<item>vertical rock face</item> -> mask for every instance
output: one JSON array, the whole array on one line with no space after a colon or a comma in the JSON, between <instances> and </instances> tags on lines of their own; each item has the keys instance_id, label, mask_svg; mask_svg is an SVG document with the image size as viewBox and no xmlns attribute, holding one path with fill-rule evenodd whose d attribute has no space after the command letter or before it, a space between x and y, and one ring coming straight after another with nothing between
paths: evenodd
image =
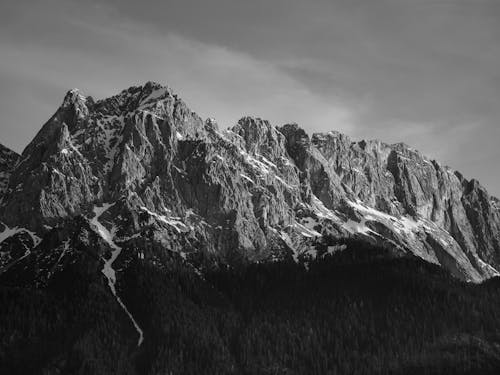
<instances>
[{"instance_id":1,"label":"vertical rock face","mask_svg":"<svg viewBox=\"0 0 500 375\"><path fill-rule=\"evenodd\" d=\"M500 264L500 255L498 249L500 249L500 211L497 199L490 196L486 190L481 186L477 180L466 181L462 177L463 195L461 201L464 208L467 221L470 223L470 228L474 236L473 240L477 248L480 257L489 263L496 264Z\"/></svg>"},{"instance_id":2,"label":"vertical rock face","mask_svg":"<svg viewBox=\"0 0 500 375\"><path fill-rule=\"evenodd\" d=\"M287 149L289 153L301 172L302 185L305 190L306 199L310 200L311 193L317 197L328 207L332 209L337 206L344 197L348 194L352 196L342 183L332 164L326 159L324 154L320 151L310 139L303 129L296 124L288 124L279 129L284 134L287 139Z\"/></svg>"},{"instance_id":3,"label":"vertical rock face","mask_svg":"<svg viewBox=\"0 0 500 375\"><path fill-rule=\"evenodd\" d=\"M142 86L132 87L110 98L95 101L76 90L69 91L61 105L20 156L0 150L0 193L2 197L0 250L4 271L10 262L33 260L41 263L40 248L46 255L51 246L62 250L65 237L76 231L74 221L90 223L95 208L107 203L109 231L126 251L123 256L138 256L156 261L166 254L180 256L197 267L208 267L221 263L270 261L286 257L303 262L326 254L345 238L356 237L406 252L443 266L456 276L466 280L479 281L497 274L500 264L500 204L476 180L468 181L459 174L430 160L404 144L389 145L379 141L355 141L337 132L309 135L295 123L276 128L260 118L244 117L230 130L220 130L214 120L204 121L167 87L149 82ZM23 252L15 251L16 241L23 243ZM65 251L57 260L61 263L70 251Z\"/></svg>"},{"instance_id":4,"label":"vertical rock face","mask_svg":"<svg viewBox=\"0 0 500 375\"><path fill-rule=\"evenodd\" d=\"M345 184L361 202L389 214L399 216L408 216L414 219L427 221L449 233L458 244L473 266L482 264L483 259L498 265L498 260L493 261L493 254L498 254L499 244L498 210L494 208L495 199L490 197L486 190L475 180L467 181L461 174L428 159L417 151L402 143L390 145L377 141L352 142L347 136L334 132L313 135L313 143L332 166Z\"/></svg>"}]
</instances>

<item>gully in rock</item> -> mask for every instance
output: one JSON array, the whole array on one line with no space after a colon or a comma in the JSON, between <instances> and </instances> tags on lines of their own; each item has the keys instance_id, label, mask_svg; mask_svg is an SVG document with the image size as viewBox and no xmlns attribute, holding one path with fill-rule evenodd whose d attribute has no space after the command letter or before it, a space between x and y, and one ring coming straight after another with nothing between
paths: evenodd
<instances>
[{"instance_id":1,"label":"gully in rock","mask_svg":"<svg viewBox=\"0 0 500 375\"><path fill-rule=\"evenodd\" d=\"M100 216L110 208L114 204L104 204L102 207L94 207L95 216L91 221L97 228L100 235L104 240L112 249L111 257L107 260L104 260L104 265L102 271L108 281L109 288L119 304L131 321L139 336L137 346L139 346L143 343L144 336L143 332L134 318L121 299L118 295L116 289L116 272L113 268L113 264L123 250L113 241L115 228L110 232L105 226L101 224L99 220Z\"/></svg>"}]
</instances>

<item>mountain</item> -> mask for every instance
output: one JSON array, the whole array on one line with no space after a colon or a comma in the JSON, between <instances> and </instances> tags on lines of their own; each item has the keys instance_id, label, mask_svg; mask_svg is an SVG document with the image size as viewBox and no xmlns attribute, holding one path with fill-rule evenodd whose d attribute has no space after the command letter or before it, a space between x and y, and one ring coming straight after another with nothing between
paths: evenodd
<instances>
[{"instance_id":1,"label":"mountain","mask_svg":"<svg viewBox=\"0 0 500 375\"><path fill-rule=\"evenodd\" d=\"M220 130L214 120L204 121L167 87L150 82L142 86L132 87L110 98L96 101L75 89L67 93L61 106L22 153L21 160L14 169L11 162L5 169L11 176L0 207L0 219L6 228L3 234L23 234L26 251L8 256L2 246L3 265L35 249L41 238L51 238L73 220L84 220L112 249L115 241L128 248L144 246L167 250L184 258L200 270L214 265L276 260L289 257L305 263L323 254L318 249L332 239L361 238L374 244L388 246L442 266L459 279L478 282L497 275L500 265L500 210L497 201L475 180L468 181L461 174L430 160L404 144L389 145L378 141L355 141L337 132L309 135L295 123L276 128L260 118L244 117L230 130ZM103 225L111 236L105 237L95 214L98 210L104 217ZM154 258L154 252L136 252L135 256Z\"/></svg>"},{"instance_id":2,"label":"mountain","mask_svg":"<svg viewBox=\"0 0 500 375\"><path fill-rule=\"evenodd\" d=\"M270 367L252 369L252 363L261 361L248 351L258 340L254 335L237 344L242 351L230 351L256 310L274 328L274 303L291 279L290 294L309 300L321 283L346 285L347 290L364 290L362 299L327 294L307 308L330 314L330 307L346 298L355 305L366 303L366 295L381 272L388 272L383 285L406 284L388 305L372 307L388 320L393 308L405 310L404 325L423 312L410 305L420 303L431 311L422 330L433 327L422 343L407 326L403 331L409 344L396 360L405 364L393 372L409 373L408 360L418 364L432 357L433 348L457 347L474 352L495 370L497 337L484 337L485 330L495 328L489 317L496 315L484 301L499 299L494 288L477 286L478 297L471 297L466 282L479 283L500 275L500 202L475 180L470 180L402 143L390 145L379 141L355 141L335 131L309 136L297 123L275 127L260 118L244 117L229 130L220 129L214 119L202 120L168 87L150 82L97 101L75 89L68 92L58 110L44 125L20 156L4 148L0 148L0 299L5 302L0 310L6 341L0 345L0 364L8 362L5 373L36 373L42 367L46 373L153 373L170 369L161 358L170 358L179 366L208 363L216 367L205 373L278 373ZM442 331L430 323L452 306L470 319L472 329L462 332L458 322ZM323 264L357 254L361 248L368 254L349 262L349 278L343 261L329 268ZM184 319L202 330L184 343ZM318 340L331 341L319 327L332 321L317 319ZM458 356L442 368L463 368ZM403 293L417 293L423 300L406 300ZM361 334L383 340L384 334L369 335L376 325ZM345 324L362 324L367 309L359 317ZM393 332L395 348L406 339ZM199 373L201 368L195 367L173 373ZM255 281L251 296L239 296ZM167 339L183 354L164 346ZM52 340L42 351L41 343L48 337ZM362 348L358 341L343 348ZM27 356L34 359L30 365L21 361ZM116 361L126 367L109 369ZM302 318L294 315L291 321L303 323ZM374 353L377 361L391 361ZM132 350L134 358L121 358ZM433 282L436 271L441 281ZM270 328L269 335L281 334ZM201 353L191 352L202 345ZM36 341L25 340L26 333ZM409 270L407 276L398 267Z\"/></svg>"}]
</instances>

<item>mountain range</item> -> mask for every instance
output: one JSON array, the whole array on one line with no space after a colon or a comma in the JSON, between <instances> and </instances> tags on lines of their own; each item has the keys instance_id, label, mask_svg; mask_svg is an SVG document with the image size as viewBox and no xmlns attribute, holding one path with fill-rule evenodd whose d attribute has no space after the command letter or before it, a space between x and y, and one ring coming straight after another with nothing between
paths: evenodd
<instances>
[{"instance_id":1,"label":"mountain range","mask_svg":"<svg viewBox=\"0 0 500 375\"><path fill-rule=\"evenodd\" d=\"M309 135L295 123L276 128L261 118L245 117L230 129L221 130L212 118L204 121L167 87L149 81L144 86L132 87L110 98L96 101L75 89L67 93L61 106L20 155L4 147L0 148L0 219L2 223L1 264L5 268L21 256L36 257L37 249L56 236L62 244L66 239L59 233L76 219L86 222L91 230L112 249L115 242L129 248L161 247L182 257L200 269L221 263L271 261L287 257L304 262L340 248L342 239L354 237L416 255L429 262L438 264L462 280L480 282L500 273L500 203L475 180L468 180L459 173L428 158L403 143L390 145L379 141L353 141L347 136L334 131ZM109 236L104 235L98 220L102 213ZM9 250L16 241L21 243L26 252ZM146 250L135 250L135 256L152 257Z\"/></svg>"},{"instance_id":2,"label":"mountain range","mask_svg":"<svg viewBox=\"0 0 500 375\"><path fill-rule=\"evenodd\" d=\"M216 271L289 262L307 270L322 260L349 252L353 242L388 251L393 259L414 259L439 268L459 282L480 283L500 275L500 201L489 194L477 180L468 180L461 173L428 158L406 144L387 144L378 140L356 141L334 130L310 135L296 123L276 127L258 117L243 117L230 129L221 129L213 119L204 120L190 109L170 88L153 82L131 87L114 96L97 101L75 89L67 92L62 104L20 155L4 146L0 146L0 284L5 287L44 290L70 270L101 280L134 333L137 348L148 341L147 331L130 302L125 274L139 264L162 269L174 261L202 279Z\"/></svg>"}]
</instances>

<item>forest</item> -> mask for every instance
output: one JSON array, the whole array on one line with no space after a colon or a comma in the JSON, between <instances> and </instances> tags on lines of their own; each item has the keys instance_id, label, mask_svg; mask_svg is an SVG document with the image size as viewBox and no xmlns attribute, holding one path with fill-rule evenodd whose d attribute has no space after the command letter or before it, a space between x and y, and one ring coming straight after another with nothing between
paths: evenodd
<instances>
[{"instance_id":1,"label":"forest","mask_svg":"<svg viewBox=\"0 0 500 375\"><path fill-rule=\"evenodd\" d=\"M42 288L15 286L0 280L0 374L305 374L499 374L500 367L500 279L492 279L480 285L463 283L451 277L439 267L410 256L393 256L389 251L352 240L344 251L312 261L306 266L291 261L246 265L236 268L221 267L200 275L180 259L174 258L159 265L136 258L120 275L118 289L122 299L144 331L144 343L137 348L137 333L111 294L102 275L89 272L75 264L54 275L48 285Z\"/></svg>"}]
</instances>

